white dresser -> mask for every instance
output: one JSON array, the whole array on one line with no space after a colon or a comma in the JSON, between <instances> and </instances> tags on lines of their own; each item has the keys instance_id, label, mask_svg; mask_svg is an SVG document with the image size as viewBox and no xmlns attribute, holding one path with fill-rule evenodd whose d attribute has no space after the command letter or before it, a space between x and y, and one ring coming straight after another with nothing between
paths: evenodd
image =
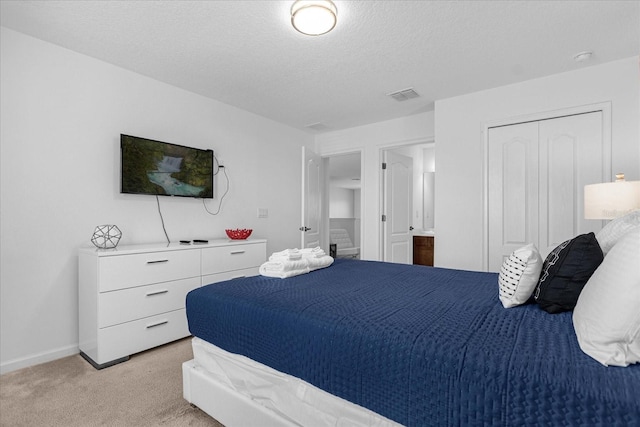
<instances>
[{"instance_id":1,"label":"white dresser","mask_svg":"<svg viewBox=\"0 0 640 427\"><path fill-rule=\"evenodd\" d=\"M157 244L122 246L112 249L80 248L79 253L79 346L81 355L95 367L99 369L127 360L130 355L189 335L185 311L185 297L189 291L200 286L234 278L257 275L259 266L266 260L266 240L258 239L236 241L224 240L211 240L206 244Z\"/></svg>"}]
</instances>

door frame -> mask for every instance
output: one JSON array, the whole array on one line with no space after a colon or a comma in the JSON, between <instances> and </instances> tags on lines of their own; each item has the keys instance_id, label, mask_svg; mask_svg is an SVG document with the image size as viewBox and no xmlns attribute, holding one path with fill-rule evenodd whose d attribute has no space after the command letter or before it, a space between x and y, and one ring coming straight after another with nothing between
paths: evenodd
<instances>
[{"instance_id":1,"label":"door frame","mask_svg":"<svg viewBox=\"0 0 640 427\"><path fill-rule=\"evenodd\" d=\"M360 240L358 245L360 248L360 256L362 256L362 250L366 237L363 228L365 222L366 210L362 208L363 206L366 184L364 169L364 149L345 149L347 150L334 151L320 155L326 170L323 189L321 195L323 207L323 222L325 225L324 236L328 246L330 239L330 213L329 209L330 197L330 178L328 172L328 163L332 157L336 157L344 155L357 154L360 156L360 215L359 232ZM325 252L329 253L328 248Z\"/></svg>"},{"instance_id":2,"label":"door frame","mask_svg":"<svg viewBox=\"0 0 640 427\"><path fill-rule=\"evenodd\" d=\"M413 240L414 198L415 194L413 189L414 177L414 157L410 157L404 154L400 154L397 150L385 150L383 162L387 165L382 174L383 176L382 196L383 214L387 216L385 221L381 221L382 228L381 233L382 241L384 242L383 251L383 261L388 262L397 262L411 264L413 263ZM393 247L399 242L394 232L393 224L396 211L396 191L403 186L397 187L391 182L395 183L394 170L388 163L402 164L403 168L408 168L409 172L407 186L409 190L407 194L408 210L405 211L400 208L400 214L406 214L408 217L407 229L403 231L400 241L404 242L406 239L407 249L407 258L404 260L395 260Z\"/></svg>"},{"instance_id":3,"label":"door frame","mask_svg":"<svg viewBox=\"0 0 640 427\"><path fill-rule=\"evenodd\" d=\"M318 153L324 158L345 154L360 153L361 157L361 222L360 226L361 236L361 256L366 259L381 261L383 256L381 215L383 211L382 200L382 174L381 165L383 157L382 152L383 150L423 144L435 144L435 137L431 135L414 138L410 138L373 143L363 140L356 147L354 141L347 141L344 147L339 143L326 147L319 147ZM375 244L375 257L372 251Z\"/></svg>"},{"instance_id":4,"label":"door frame","mask_svg":"<svg viewBox=\"0 0 640 427\"><path fill-rule=\"evenodd\" d=\"M408 140L398 141L394 143L385 144L379 146L378 155L378 162L376 166L378 173L378 207L377 220L379 225L378 230L378 259L382 261L386 261L384 258L385 239L384 232L384 224L382 221L382 216L384 213L384 190L384 173L382 169L382 164L385 158L385 152L420 145L430 144L436 145L435 137L430 137L428 138L419 138Z\"/></svg>"},{"instance_id":5,"label":"door frame","mask_svg":"<svg viewBox=\"0 0 640 427\"><path fill-rule=\"evenodd\" d=\"M551 119L594 112L602 112L602 136L603 140L602 151L602 157L603 171L602 182L608 182L612 176L612 171L611 134L612 130L611 123L611 102L604 102L574 107L569 107L550 111L535 113L507 118L493 120L484 122L482 126L483 138L483 163L482 167L483 185L483 229L482 262L484 271L488 271L489 267L489 252L488 247L489 243L488 192L488 166L489 158L488 153L489 133L489 129L495 127L512 125Z\"/></svg>"}]
</instances>

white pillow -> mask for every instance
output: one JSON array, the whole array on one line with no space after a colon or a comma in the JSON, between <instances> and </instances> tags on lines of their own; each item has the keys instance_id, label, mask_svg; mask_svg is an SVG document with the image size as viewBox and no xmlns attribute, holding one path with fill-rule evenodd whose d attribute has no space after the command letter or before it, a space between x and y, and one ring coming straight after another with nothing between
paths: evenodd
<instances>
[{"instance_id":1,"label":"white pillow","mask_svg":"<svg viewBox=\"0 0 640 427\"><path fill-rule=\"evenodd\" d=\"M531 296L537 284L543 264L543 261L535 245L530 244L514 251L504 262L501 268L498 281L499 285L499 298L505 308L511 308L525 303Z\"/></svg>"},{"instance_id":2,"label":"white pillow","mask_svg":"<svg viewBox=\"0 0 640 427\"><path fill-rule=\"evenodd\" d=\"M635 227L617 242L586 284L579 297L573 315L573 323L580 347L584 352L604 365L626 366L640 361L640 227Z\"/></svg>"},{"instance_id":3,"label":"white pillow","mask_svg":"<svg viewBox=\"0 0 640 427\"><path fill-rule=\"evenodd\" d=\"M630 230L636 227L640 227L640 210L635 210L621 217L614 219L604 226L600 231L596 233L596 238L601 248L604 256L608 253L618 240Z\"/></svg>"}]
</instances>

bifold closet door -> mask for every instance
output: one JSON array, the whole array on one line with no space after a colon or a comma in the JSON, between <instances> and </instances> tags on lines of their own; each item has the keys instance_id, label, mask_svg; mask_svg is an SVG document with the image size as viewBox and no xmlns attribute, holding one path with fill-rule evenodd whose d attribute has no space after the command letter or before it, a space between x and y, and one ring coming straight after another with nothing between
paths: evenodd
<instances>
[{"instance_id":1,"label":"bifold closet door","mask_svg":"<svg viewBox=\"0 0 640 427\"><path fill-rule=\"evenodd\" d=\"M498 271L505 257L519 247L533 242L544 256L560 243L577 235L590 231L590 225L584 218L583 187L588 184L602 182L604 169L603 157L602 113L598 111L532 122L499 127L489 129L488 150L488 255L490 271Z\"/></svg>"},{"instance_id":2,"label":"bifold closet door","mask_svg":"<svg viewBox=\"0 0 640 427\"><path fill-rule=\"evenodd\" d=\"M516 249L532 241L537 241L538 231L538 149L539 131L537 122L489 128L488 159L488 184L489 266L489 271L499 271L504 259Z\"/></svg>"},{"instance_id":3,"label":"bifold closet door","mask_svg":"<svg viewBox=\"0 0 640 427\"><path fill-rule=\"evenodd\" d=\"M584 217L584 185L603 182L603 159L602 112L589 113L541 121L539 145L540 159L540 193L539 206L540 210L538 248L542 254L547 254L561 243L578 235L591 231L590 225Z\"/></svg>"}]
</instances>

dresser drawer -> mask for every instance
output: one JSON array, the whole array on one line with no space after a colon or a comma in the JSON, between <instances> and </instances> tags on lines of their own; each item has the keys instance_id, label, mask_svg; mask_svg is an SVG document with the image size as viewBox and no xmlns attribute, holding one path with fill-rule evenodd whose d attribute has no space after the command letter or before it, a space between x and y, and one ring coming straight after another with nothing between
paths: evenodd
<instances>
[{"instance_id":1,"label":"dresser drawer","mask_svg":"<svg viewBox=\"0 0 640 427\"><path fill-rule=\"evenodd\" d=\"M200 277L143 286L108 292L99 293L99 314L98 327L102 328L166 312L184 308L186 295L189 291L200 286Z\"/></svg>"},{"instance_id":2,"label":"dresser drawer","mask_svg":"<svg viewBox=\"0 0 640 427\"><path fill-rule=\"evenodd\" d=\"M98 358L96 362L100 364L120 358L172 341L185 337L189 335L185 310L182 309L110 327L99 329L98 334Z\"/></svg>"},{"instance_id":3,"label":"dresser drawer","mask_svg":"<svg viewBox=\"0 0 640 427\"><path fill-rule=\"evenodd\" d=\"M262 243L248 244L207 248L202 249L202 275L209 275L229 271L244 269L252 267L259 267L266 259L266 246L263 242Z\"/></svg>"},{"instance_id":4,"label":"dresser drawer","mask_svg":"<svg viewBox=\"0 0 640 427\"><path fill-rule=\"evenodd\" d=\"M244 269L226 272L207 275L202 277L202 286L206 285L234 279L238 278L255 276L259 274L259 267L253 267Z\"/></svg>"},{"instance_id":5,"label":"dresser drawer","mask_svg":"<svg viewBox=\"0 0 640 427\"><path fill-rule=\"evenodd\" d=\"M153 252L129 255L118 255L99 258L99 291L102 292L144 285L200 276L200 253L196 250L183 250L181 251L173 251Z\"/></svg>"}]
</instances>

